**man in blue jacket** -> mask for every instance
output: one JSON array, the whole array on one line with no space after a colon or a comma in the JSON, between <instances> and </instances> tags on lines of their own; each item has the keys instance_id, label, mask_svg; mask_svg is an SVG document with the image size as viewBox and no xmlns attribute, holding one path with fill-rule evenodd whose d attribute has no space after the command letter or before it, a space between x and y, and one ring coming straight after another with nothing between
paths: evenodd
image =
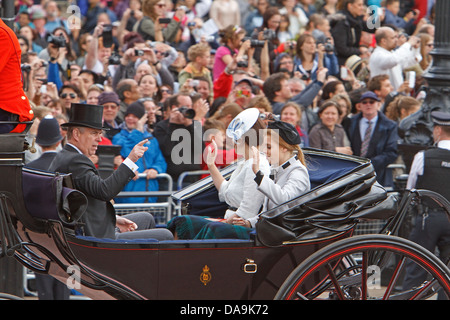
<instances>
[{"instance_id":1,"label":"man in blue jacket","mask_svg":"<svg viewBox=\"0 0 450 320\"><path fill-rule=\"evenodd\" d=\"M392 172L386 167L395 161L398 155L397 151L398 133L397 124L393 121L387 118L384 114L379 111L380 107L380 99L373 91L367 91L360 98L360 106L361 112L352 118L348 131L348 135L354 155L369 158L373 165L377 175L377 181L382 185L386 187L392 187L393 183Z\"/></svg>"}]
</instances>

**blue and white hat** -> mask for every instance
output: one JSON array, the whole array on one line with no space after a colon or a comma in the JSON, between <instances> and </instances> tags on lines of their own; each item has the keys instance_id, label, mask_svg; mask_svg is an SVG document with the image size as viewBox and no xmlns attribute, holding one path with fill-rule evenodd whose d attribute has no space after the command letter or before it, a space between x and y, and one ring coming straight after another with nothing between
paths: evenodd
<instances>
[{"instance_id":1,"label":"blue and white hat","mask_svg":"<svg viewBox=\"0 0 450 320\"><path fill-rule=\"evenodd\" d=\"M249 108L239 113L230 123L226 131L226 135L231 138L236 142L249 130L251 129L258 119L260 114L259 109L255 108Z\"/></svg>"}]
</instances>

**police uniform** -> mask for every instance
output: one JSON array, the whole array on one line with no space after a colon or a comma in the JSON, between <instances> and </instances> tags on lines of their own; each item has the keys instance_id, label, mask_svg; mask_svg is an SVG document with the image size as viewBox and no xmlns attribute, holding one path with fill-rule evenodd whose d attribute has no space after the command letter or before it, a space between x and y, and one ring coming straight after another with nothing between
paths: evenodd
<instances>
[{"instance_id":1,"label":"police uniform","mask_svg":"<svg viewBox=\"0 0 450 320\"><path fill-rule=\"evenodd\" d=\"M450 139L442 140L437 142L437 147L420 152L416 155L413 161L407 183L407 189L424 189L433 191L438 193L450 201L450 188L445 187L450 179ZM439 249L439 255L442 261L446 262L450 256L450 225L449 218L444 209L440 207L433 201L429 199L424 199L423 204L423 209L416 218L416 223L410 235L410 239L432 252L437 248ZM425 280L426 275L423 269L408 264L407 266L404 287L409 288L419 285ZM434 111L430 114L435 125L450 127L450 113L439 112Z\"/></svg>"}]
</instances>

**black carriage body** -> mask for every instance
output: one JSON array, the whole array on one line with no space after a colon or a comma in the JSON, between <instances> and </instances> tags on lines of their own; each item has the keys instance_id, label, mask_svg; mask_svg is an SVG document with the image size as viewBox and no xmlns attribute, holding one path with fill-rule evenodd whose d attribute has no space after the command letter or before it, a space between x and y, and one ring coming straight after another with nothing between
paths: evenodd
<instances>
[{"instance_id":1,"label":"black carriage body","mask_svg":"<svg viewBox=\"0 0 450 320\"><path fill-rule=\"evenodd\" d=\"M382 204L387 200L386 192L374 182L374 172L370 160L317 150L306 150L312 181L312 190L270 211L261 214L255 238L251 240L199 240L177 241L136 240L122 241L74 236L73 223L57 210L52 219L34 216L26 209L23 188L22 159L16 155L10 165L11 152L2 153L2 176L15 176L12 180L0 181L0 191L9 206L1 209L2 221L12 220L1 227L14 228L22 249L14 251L16 258L30 269L49 274L63 282L72 277L67 268L74 266L81 269L81 287L76 290L95 299L272 299L288 276L295 267L314 252L339 239L351 235L356 220L367 215L372 218L378 218L372 213L380 211L383 216L395 212L395 208L386 209ZM206 209L194 203L215 189L210 178L206 178L172 195L175 202L187 204L187 214L195 214L195 209ZM14 250L15 243L3 237L0 241L4 250ZM84 205L79 203L72 207L70 203L65 209L77 211ZM232 175L233 165L222 171L225 177ZM212 202L207 206L223 208L223 204ZM48 192L42 188L37 184L35 192ZM217 200L217 196L207 197ZM52 175L42 174L48 178ZM29 252L30 258L23 249Z\"/></svg>"},{"instance_id":2,"label":"black carriage body","mask_svg":"<svg viewBox=\"0 0 450 320\"><path fill-rule=\"evenodd\" d=\"M250 300L254 299L265 300L274 298L278 290L295 267L314 252L335 241L350 235L351 231L327 238L288 244L275 248L255 245L255 240L203 240L181 241L162 241L157 243L137 244L120 244L113 242L101 242L90 239L69 238L68 243L80 262L85 263L91 268L104 275L125 284L147 299L155 299L234 300L239 299Z\"/></svg>"}]
</instances>

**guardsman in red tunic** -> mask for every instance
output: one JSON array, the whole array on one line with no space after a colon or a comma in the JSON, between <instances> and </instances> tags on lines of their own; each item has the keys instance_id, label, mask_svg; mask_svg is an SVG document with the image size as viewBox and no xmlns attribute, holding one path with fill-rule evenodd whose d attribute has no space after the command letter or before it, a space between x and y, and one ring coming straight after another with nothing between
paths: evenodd
<instances>
[{"instance_id":1,"label":"guardsman in red tunic","mask_svg":"<svg viewBox=\"0 0 450 320\"><path fill-rule=\"evenodd\" d=\"M10 28L0 19L0 108L0 121L16 121L23 122L33 120L33 113L28 99L23 90L21 67L21 50L16 36L12 29ZM15 132L21 132L25 129L25 125L0 124L0 133Z\"/></svg>"}]
</instances>

